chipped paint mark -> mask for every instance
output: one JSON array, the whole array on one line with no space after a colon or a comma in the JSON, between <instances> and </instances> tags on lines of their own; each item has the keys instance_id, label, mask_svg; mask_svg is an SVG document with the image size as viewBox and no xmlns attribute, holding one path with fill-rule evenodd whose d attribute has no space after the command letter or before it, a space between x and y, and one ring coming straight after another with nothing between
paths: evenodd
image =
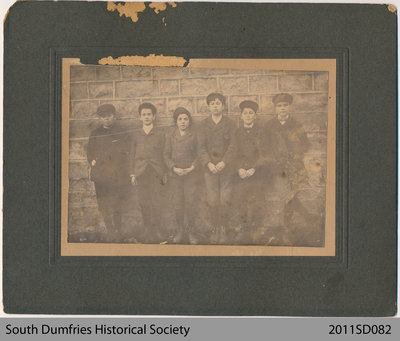
<instances>
[{"instance_id":1,"label":"chipped paint mark","mask_svg":"<svg viewBox=\"0 0 400 341\"><path fill-rule=\"evenodd\" d=\"M101 65L129 65L152 66L178 66L182 67L186 65L187 61L184 57L171 56L167 56L151 54L147 56L123 56L116 58L111 57L111 56L100 59L98 63Z\"/></svg>"},{"instance_id":2,"label":"chipped paint mark","mask_svg":"<svg viewBox=\"0 0 400 341\"><path fill-rule=\"evenodd\" d=\"M142 2L137 2L117 3L109 1L107 4L107 10L111 12L117 11L121 17L124 16L131 19L134 23L138 22L139 18L138 14L144 12L147 8L151 8L156 14L160 14L160 12L164 12L168 6L175 8L178 5L174 2L153 2L149 4ZM165 19L165 15L162 20L166 27Z\"/></svg>"},{"instance_id":3,"label":"chipped paint mark","mask_svg":"<svg viewBox=\"0 0 400 341\"><path fill-rule=\"evenodd\" d=\"M172 7L174 8L178 5L174 2L154 2L150 3L149 7L153 9L156 14L158 14L161 12L166 10L167 6L167 4Z\"/></svg>"},{"instance_id":4,"label":"chipped paint mark","mask_svg":"<svg viewBox=\"0 0 400 341\"><path fill-rule=\"evenodd\" d=\"M122 3L117 4L113 2L108 2L107 5L107 10L112 12L113 11L118 11L121 18L124 14L127 18L130 18L133 22L137 22L139 20L138 15L139 13L143 12L146 8L146 6L144 2L132 2L121 4Z\"/></svg>"},{"instance_id":5,"label":"chipped paint mark","mask_svg":"<svg viewBox=\"0 0 400 341\"><path fill-rule=\"evenodd\" d=\"M395 14L396 14L397 10L396 6L392 4L388 4L387 7L389 11Z\"/></svg>"}]
</instances>

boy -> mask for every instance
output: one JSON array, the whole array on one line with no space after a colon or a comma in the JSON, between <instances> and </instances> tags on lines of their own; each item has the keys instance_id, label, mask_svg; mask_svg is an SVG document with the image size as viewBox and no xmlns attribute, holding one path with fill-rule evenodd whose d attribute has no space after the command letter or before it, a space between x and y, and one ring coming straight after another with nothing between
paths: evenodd
<instances>
[{"instance_id":1,"label":"boy","mask_svg":"<svg viewBox=\"0 0 400 341\"><path fill-rule=\"evenodd\" d=\"M261 141L263 134L263 130L256 118L256 114L258 110L258 104L253 101L247 100L240 103L241 117L241 122L240 126L237 130L235 139L236 151L235 169L237 174L235 178L236 188L236 196L238 200L238 210L241 227L241 235L237 241L243 243L252 241L253 230L262 226L265 207L264 195L262 190L263 158L261 151Z\"/></svg>"},{"instance_id":2,"label":"boy","mask_svg":"<svg viewBox=\"0 0 400 341\"><path fill-rule=\"evenodd\" d=\"M105 104L98 107L97 114L100 118L101 126L92 132L89 139L87 151L87 159L91 168L91 180L94 182L99 211L103 217L109 239L114 241L120 239L122 214L121 210L124 200L126 192L126 187L129 182L127 158L129 147L127 136L115 123L115 115L116 111L114 106L110 104Z\"/></svg>"},{"instance_id":3,"label":"boy","mask_svg":"<svg viewBox=\"0 0 400 341\"><path fill-rule=\"evenodd\" d=\"M188 110L182 107L178 107L174 112L173 116L176 126L172 133L167 136L164 152L164 160L171 175L169 178L169 186L171 193L171 197L175 210L175 214L178 231L173 242L186 244L190 242L190 230L194 227L196 212L196 203L198 199L196 195L198 182L197 151L197 141L195 132L192 128L192 116ZM184 224L185 212L187 219L187 225Z\"/></svg>"},{"instance_id":4,"label":"boy","mask_svg":"<svg viewBox=\"0 0 400 341\"><path fill-rule=\"evenodd\" d=\"M201 122L198 133L199 162L204 166L205 170L204 176L205 180L206 198L211 211L211 223L216 234L216 238L222 238L229 223L232 191L232 162L234 155L233 146L233 142L235 131L235 123L230 119L224 115L226 108L225 97L219 93L212 93L207 96L206 102L211 113L211 115Z\"/></svg>"},{"instance_id":5,"label":"boy","mask_svg":"<svg viewBox=\"0 0 400 341\"><path fill-rule=\"evenodd\" d=\"M300 212L308 218L309 214L297 198L297 194L302 187L308 183L308 177L303 160L304 154L307 150L309 146L307 135L301 123L300 123L292 117L292 112L291 105L293 101L293 97L289 94L285 93L281 93L274 96L272 100L275 107L275 111L276 117L267 122L265 126L265 136L268 140L265 144L270 146L270 151L275 163L273 174L273 182L276 192L280 194L283 206L281 216L282 223L287 229L291 224L291 218L295 210Z\"/></svg>"},{"instance_id":6,"label":"boy","mask_svg":"<svg viewBox=\"0 0 400 341\"><path fill-rule=\"evenodd\" d=\"M163 191L163 186L166 182L165 169L163 158L163 150L165 142L164 132L154 127L153 123L155 119L157 111L156 107L150 103L142 103L139 107L138 112L143 125L141 129L135 133L132 139L130 155L130 176L132 185L137 185L141 210L146 231L144 238L144 242L151 243L160 243L162 238L160 235L159 227L161 222L161 214L160 210L162 206L160 200L160 195Z\"/></svg>"}]
</instances>

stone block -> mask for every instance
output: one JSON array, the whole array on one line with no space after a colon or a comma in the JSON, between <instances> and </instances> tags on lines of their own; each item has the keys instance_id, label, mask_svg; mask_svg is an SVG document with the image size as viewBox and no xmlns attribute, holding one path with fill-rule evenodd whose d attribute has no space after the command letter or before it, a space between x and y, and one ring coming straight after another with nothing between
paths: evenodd
<instances>
[{"instance_id":1,"label":"stone block","mask_svg":"<svg viewBox=\"0 0 400 341\"><path fill-rule=\"evenodd\" d=\"M85 120L70 120L70 132L69 130L70 139L79 138L89 137L91 132L95 129L100 126L100 121L96 118L97 119Z\"/></svg>"},{"instance_id":2,"label":"stone block","mask_svg":"<svg viewBox=\"0 0 400 341\"><path fill-rule=\"evenodd\" d=\"M329 72L315 72L314 75L314 90L319 91L328 91Z\"/></svg>"},{"instance_id":3,"label":"stone block","mask_svg":"<svg viewBox=\"0 0 400 341\"><path fill-rule=\"evenodd\" d=\"M156 98L152 97L154 98L144 98L142 99L142 103L150 103L154 105L157 109L157 116L163 116L167 115L167 108L166 110L167 104L167 99L165 98Z\"/></svg>"},{"instance_id":4,"label":"stone block","mask_svg":"<svg viewBox=\"0 0 400 341\"><path fill-rule=\"evenodd\" d=\"M97 207L97 201L96 196L92 194L94 193L80 192L76 192L74 193L70 193L68 197L68 200L70 207L84 208L91 207Z\"/></svg>"},{"instance_id":5,"label":"stone block","mask_svg":"<svg viewBox=\"0 0 400 341\"><path fill-rule=\"evenodd\" d=\"M294 114L292 114L293 118L294 118L302 124L306 132L319 132L324 131L325 133L327 126L327 118L326 113L321 112L321 113Z\"/></svg>"},{"instance_id":6,"label":"stone block","mask_svg":"<svg viewBox=\"0 0 400 341\"><path fill-rule=\"evenodd\" d=\"M296 73L294 74L288 74L282 75L278 77L279 81L279 90L283 92L290 91L307 91L312 90L312 78L311 74L306 74Z\"/></svg>"},{"instance_id":7,"label":"stone block","mask_svg":"<svg viewBox=\"0 0 400 341\"><path fill-rule=\"evenodd\" d=\"M189 79L182 79L181 82L181 94L184 95L207 95L218 90L217 87L217 79L215 78L193 78Z\"/></svg>"},{"instance_id":8,"label":"stone block","mask_svg":"<svg viewBox=\"0 0 400 341\"><path fill-rule=\"evenodd\" d=\"M112 99L113 97L113 83L111 82L91 82L88 84L89 88L89 97L92 98L108 98Z\"/></svg>"},{"instance_id":9,"label":"stone block","mask_svg":"<svg viewBox=\"0 0 400 341\"><path fill-rule=\"evenodd\" d=\"M293 111L302 112L313 112L327 111L328 105L328 93L299 93L297 94L293 94L293 102L292 107Z\"/></svg>"},{"instance_id":10,"label":"stone block","mask_svg":"<svg viewBox=\"0 0 400 341\"><path fill-rule=\"evenodd\" d=\"M134 80L132 81L121 81L115 83L116 89L116 98L132 98L152 96L159 96L158 81L150 80Z\"/></svg>"},{"instance_id":11,"label":"stone block","mask_svg":"<svg viewBox=\"0 0 400 341\"><path fill-rule=\"evenodd\" d=\"M272 101L273 95L261 95L260 98L260 112L264 114L275 115L275 109L274 105Z\"/></svg>"},{"instance_id":12,"label":"stone block","mask_svg":"<svg viewBox=\"0 0 400 341\"><path fill-rule=\"evenodd\" d=\"M104 101L100 101L100 105L109 103L113 105L116 109L116 118L118 119L129 118L138 118L138 108L140 104L140 100L136 99L130 99L126 100L122 100Z\"/></svg>"},{"instance_id":13,"label":"stone block","mask_svg":"<svg viewBox=\"0 0 400 341\"><path fill-rule=\"evenodd\" d=\"M196 97L195 101L196 103L196 114L205 117L209 115L210 113L209 108L206 101L206 97Z\"/></svg>"},{"instance_id":14,"label":"stone block","mask_svg":"<svg viewBox=\"0 0 400 341\"><path fill-rule=\"evenodd\" d=\"M90 193L91 195L95 195L95 190L94 183L88 179L70 179L69 184L69 193L84 192Z\"/></svg>"},{"instance_id":15,"label":"stone block","mask_svg":"<svg viewBox=\"0 0 400 341\"><path fill-rule=\"evenodd\" d=\"M250 76L250 93L267 93L276 92L277 90L277 85L276 76L266 75L256 75L254 76Z\"/></svg>"},{"instance_id":16,"label":"stone block","mask_svg":"<svg viewBox=\"0 0 400 341\"><path fill-rule=\"evenodd\" d=\"M97 114L96 114L99 103L98 101L71 101L70 114L70 119L97 119Z\"/></svg>"},{"instance_id":17,"label":"stone block","mask_svg":"<svg viewBox=\"0 0 400 341\"><path fill-rule=\"evenodd\" d=\"M137 129L142 127L142 123L139 119L139 116L132 118L123 118L119 120L117 120L117 124L120 126L121 130L121 131L130 132Z\"/></svg>"},{"instance_id":18,"label":"stone block","mask_svg":"<svg viewBox=\"0 0 400 341\"><path fill-rule=\"evenodd\" d=\"M99 80L119 80L121 79L121 75L120 66L97 66L96 69L96 79Z\"/></svg>"},{"instance_id":19,"label":"stone block","mask_svg":"<svg viewBox=\"0 0 400 341\"><path fill-rule=\"evenodd\" d=\"M84 140L82 141L70 141L69 146L69 159L72 160L86 160L87 156L87 148L88 140Z\"/></svg>"},{"instance_id":20,"label":"stone block","mask_svg":"<svg viewBox=\"0 0 400 341\"><path fill-rule=\"evenodd\" d=\"M97 67L93 66L72 65L71 64L70 71L70 80L71 82L80 81L84 81L95 80L96 78L96 68Z\"/></svg>"},{"instance_id":21,"label":"stone block","mask_svg":"<svg viewBox=\"0 0 400 341\"><path fill-rule=\"evenodd\" d=\"M161 80L160 83L160 91L161 95L179 95L179 81L177 80Z\"/></svg>"},{"instance_id":22,"label":"stone block","mask_svg":"<svg viewBox=\"0 0 400 341\"><path fill-rule=\"evenodd\" d=\"M239 95L237 96L233 95L235 96L229 96L229 113L233 113L240 114L241 112L239 106L240 103L245 100L250 100L254 101L258 103L259 101L259 99L257 95Z\"/></svg>"},{"instance_id":23,"label":"stone block","mask_svg":"<svg viewBox=\"0 0 400 341\"><path fill-rule=\"evenodd\" d=\"M87 162L88 161L70 161L69 164L69 178L72 179L87 179L89 176L89 166Z\"/></svg>"},{"instance_id":24,"label":"stone block","mask_svg":"<svg viewBox=\"0 0 400 341\"><path fill-rule=\"evenodd\" d=\"M166 79L177 78L182 79L180 78L185 78L189 75L189 71L187 68L181 67L154 67L153 70L153 79Z\"/></svg>"},{"instance_id":25,"label":"stone block","mask_svg":"<svg viewBox=\"0 0 400 341\"><path fill-rule=\"evenodd\" d=\"M151 79L152 75L152 72L151 67L131 66L121 66L121 69L122 79L126 80L131 79Z\"/></svg>"},{"instance_id":26,"label":"stone block","mask_svg":"<svg viewBox=\"0 0 400 341\"><path fill-rule=\"evenodd\" d=\"M199 77L205 76L203 77L218 75L226 75L230 74L230 70L228 69L222 69L204 68L189 68L190 72L190 76Z\"/></svg>"},{"instance_id":27,"label":"stone block","mask_svg":"<svg viewBox=\"0 0 400 341\"><path fill-rule=\"evenodd\" d=\"M262 75L264 74L264 70L256 69L231 69L230 72L233 75Z\"/></svg>"},{"instance_id":28,"label":"stone block","mask_svg":"<svg viewBox=\"0 0 400 341\"><path fill-rule=\"evenodd\" d=\"M157 117L155 121L155 126L160 127L170 127L175 125L174 121L172 116L163 116L165 117L159 116L161 117Z\"/></svg>"},{"instance_id":29,"label":"stone block","mask_svg":"<svg viewBox=\"0 0 400 341\"><path fill-rule=\"evenodd\" d=\"M192 115L195 111L195 105L194 98L190 97L177 97L173 98L168 98L168 113L172 119L173 112L179 107L183 107L186 108Z\"/></svg>"},{"instance_id":30,"label":"stone block","mask_svg":"<svg viewBox=\"0 0 400 341\"><path fill-rule=\"evenodd\" d=\"M249 89L249 84L248 77L246 76L237 76L235 77L221 77L220 80L220 88L223 94L234 94L247 93Z\"/></svg>"},{"instance_id":31,"label":"stone block","mask_svg":"<svg viewBox=\"0 0 400 341\"><path fill-rule=\"evenodd\" d=\"M88 89L86 81L81 83L72 83L70 87L70 99L72 100L87 99L88 97Z\"/></svg>"}]
</instances>

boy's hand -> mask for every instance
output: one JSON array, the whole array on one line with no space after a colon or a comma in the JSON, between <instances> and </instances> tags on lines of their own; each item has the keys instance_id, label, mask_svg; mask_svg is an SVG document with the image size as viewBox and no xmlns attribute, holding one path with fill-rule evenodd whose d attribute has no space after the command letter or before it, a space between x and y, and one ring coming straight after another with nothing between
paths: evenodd
<instances>
[{"instance_id":1,"label":"boy's hand","mask_svg":"<svg viewBox=\"0 0 400 341\"><path fill-rule=\"evenodd\" d=\"M193 165L189 168L183 169L185 175L193 171L195 167Z\"/></svg>"},{"instance_id":2,"label":"boy's hand","mask_svg":"<svg viewBox=\"0 0 400 341\"><path fill-rule=\"evenodd\" d=\"M251 177L253 174L254 176L255 170L254 168L250 168L252 169L248 169L246 172L247 177Z\"/></svg>"},{"instance_id":3,"label":"boy's hand","mask_svg":"<svg viewBox=\"0 0 400 341\"><path fill-rule=\"evenodd\" d=\"M174 173L178 175L179 176L185 175L186 174L184 169L179 168L175 167L173 167L173 169Z\"/></svg>"},{"instance_id":4,"label":"boy's hand","mask_svg":"<svg viewBox=\"0 0 400 341\"><path fill-rule=\"evenodd\" d=\"M212 172L214 174L216 174L218 171L216 167L213 163L209 162L207 165L211 173Z\"/></svg>"},{"instance_id":5,"label":"boy's hand","mask_svg":"<svg viewBox=\"0 0 400 341\"><path fill-rule=\"evenodd\" d=\"M91 165L92 167L96 165L96 160L92 160Z\"/></svg>"},{"instance_id":6,"label":"boy's hand","mask_svg":"<svg viewBox=\"0 0 400 341\"><path fill-rule=\"evenodd\" d=\"M225 163L222 161L220 161L216 166L216 168L218 172L222 171L225 167Z\"/></svg>"},{"instance_id":7,"label":"boy's hand","mask_svg":"<svg viewBox=\"0 0 400 341\"><path fill-rule=\"evenodd\" d=\"M241 169L238 170L238 173L241 179L245 179L247 177L247 173L246 170L245 170L241 168Z\"/></svg>"},{"instance_id":8,"label":"boy's hand","mask_svg":"<svg viewBox=\"0 0 400 341\"><path fill-rule=\"evenodd\" d=\"M135 175L130 175L131 183L132 185L136 185L137 183L136 184L136 179Z\"/></svg>"}]
</instances>

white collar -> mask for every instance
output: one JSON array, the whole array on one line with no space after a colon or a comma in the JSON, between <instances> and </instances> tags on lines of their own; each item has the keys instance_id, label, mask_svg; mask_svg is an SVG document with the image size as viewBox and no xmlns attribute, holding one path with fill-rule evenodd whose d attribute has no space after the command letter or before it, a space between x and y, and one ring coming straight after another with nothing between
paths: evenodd
<instances>
[{"instance_id":1,"label":"white collar","mask_svg":"<svg viewBox=\"0 0 400 341\"><path fill-rule=\"evenodd\" d=\"M254 124L254 121L252 124L248 125L245 124L243 125L245 129L249 129L253 128Z\"/></svg>"},{"instance_id":2,"label":"white collar","mask_svg":"<svg viewBox=\"0 0 400 341\"><path fill-rule=\"evenodd\" d=\"M152 124L148 126L147 125L143 125L143 130L147 136L149 134L153 128L153 124Z\"/></svg>"},{"instance_id":3,"label":"white collar","mask_svg":"<svg viewBox=\"0 0 400 341\"><path fill-rule=\"evenodd\" d=\"M213 115L211 115L211 117L214 123L217 124L222 120L222 114L218 116L220 117L217 118Z\"/></svg>"}]
</instances>

